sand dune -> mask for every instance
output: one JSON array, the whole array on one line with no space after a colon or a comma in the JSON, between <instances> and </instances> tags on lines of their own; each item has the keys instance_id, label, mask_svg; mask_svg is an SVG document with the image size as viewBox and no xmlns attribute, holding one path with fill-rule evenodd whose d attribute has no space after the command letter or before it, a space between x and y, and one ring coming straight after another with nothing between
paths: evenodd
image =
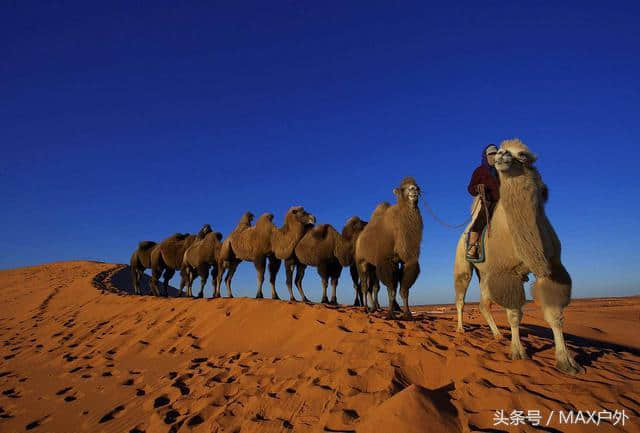
<instances>
[{"instance_id":1,"label":"sand dune","mask_svg":"<svg viewBox=\"0 0 640 433\"><path fill-rule=\"evenodd\" d=\"M125 291L130 285L126 266L91 262L63 262L0 272L0 432L337 432L562 431L577 432L640 431L640 298L605 299L576 301L566 310L567 344L586 368L586 373L572 378L554 370L553 340L534 304L526 305L521 334L531 360L509 361L507 340L495 341L474 305L467 306L465 335L456 335L453 307L419 307L414 321L386 321L380 315L368 316L353 307L333 307L241 298L209 300L175 299L129 296ZM544 426L551 413L570 411L626 411L625 425L560 424L556 415ZM501 408L508 417L514 410L540 410L542 426L496 424L495 415ZM502 312L495 311L496 320L506 335L510 335Z\"/></svg>"}]
</instances>

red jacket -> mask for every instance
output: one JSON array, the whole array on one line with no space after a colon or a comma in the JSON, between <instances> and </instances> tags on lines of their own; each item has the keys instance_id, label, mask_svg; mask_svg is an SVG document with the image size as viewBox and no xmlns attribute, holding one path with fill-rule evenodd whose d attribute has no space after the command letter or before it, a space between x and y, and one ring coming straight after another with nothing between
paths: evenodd
<instances>
[{"instance_id":1,"label":"red jacket","mask_svg":"<svg viewBox=\"0 0 640 433\"><path fill-rule=\"evenodd\" d=\"M478 184L485 184L487 199L493 202L497 202L499 198L499 189L500 183L498 178L493 176L485 166L481 165L474 170L468 188L469 193L473 196L478 195L477 186Z\"/></svg>"}]
</instances>

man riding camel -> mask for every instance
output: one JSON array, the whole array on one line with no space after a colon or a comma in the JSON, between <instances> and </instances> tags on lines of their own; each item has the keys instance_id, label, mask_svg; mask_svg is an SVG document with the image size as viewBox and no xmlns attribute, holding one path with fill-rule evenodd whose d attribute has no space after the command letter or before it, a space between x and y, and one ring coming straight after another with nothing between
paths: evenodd
<instances>
[{"instance_id":1,"label":"man riding camel","mask_svg":"<svg viewBox=\"0 0 640 433\"><path fill-rule=\"evenodd\" d=\"M488 144L483 151L481 165L474 170L468 188L469 193L474 197L480 194L486 201L486 208L487 212L485 212L485 206L481 206L479 213L470 229L468 244L467 257L472 260L478 259L480 234L489 220L492 214L499 197L499 189L500 183L497 171L494 166L495 162L495 156L498 150L495 144Z\"/></svg>"}]
</instances>

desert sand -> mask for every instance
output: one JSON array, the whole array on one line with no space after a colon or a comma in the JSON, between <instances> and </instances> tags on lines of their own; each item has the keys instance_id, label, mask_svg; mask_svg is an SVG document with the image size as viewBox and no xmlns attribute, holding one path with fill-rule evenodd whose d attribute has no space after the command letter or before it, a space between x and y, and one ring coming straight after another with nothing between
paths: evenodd
<instances>
[{"instance_id":1,"label":"desert sand","mask_svg":"<svg viewBox=\"0 0 640 433\"><path fill-rule=\"evenodd\" d=\"M495 342L475 304L465 307L465 335L456 335L454 306L414 307L414 321L386 321L381 314L366 316L360 309L243 298L204 300L128 296L129 278L127 266L83 261L55 263L0 272L0 432L329 432L565 431L570 432L640 431L640 297L574 300L566 311L565 330L567 344L587 372L572 378L554 369L553 338L534 302L525 306L521 336L531 359L515 361L508 359L509 332L503 311L493 308L496 321L507 338ZM625 424L560 424L555 413L567 411L625 411ZM496 409L508 416L515 410L540 411L542 426L496 424ZM353 297L342 285L338 298L344 301Z\"/></svg>"}]
</instances>

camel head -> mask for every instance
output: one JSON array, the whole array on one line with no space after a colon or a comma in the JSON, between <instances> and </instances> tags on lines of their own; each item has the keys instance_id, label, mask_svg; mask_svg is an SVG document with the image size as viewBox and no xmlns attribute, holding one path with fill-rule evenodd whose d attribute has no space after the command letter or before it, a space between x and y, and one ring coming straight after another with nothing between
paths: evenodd
<instances>
[{"instance_id":1,"label":"camel head","mask_svg":"<svg viewBox=\"0 0 640 433\"><path fill-rule=\"evenodd\" d=\"M291 221L292 222L294 221L306 227L314 225L316 221L315 217L311 214L306 211L302 206L292 206L288 211L285 217L285 221L287 222Z\"/></svg>"},{"instance_id":2,"label":"camel head","mask_svg":"<svg viewBox=\"0 0 640 433\"><path fill-rule=\"evenodd\" d=\"M526 145L516 138L517 139L505 140L502 142L496 155L495 164L495 168L504 175L515 176L523 173L525 167L530 167L535 162L537 158L529 149Z\"/></svg>"},{"instance_id":3,"label":"camel head","mask_svg":"<svg viewBox=\"0 0 640 433\"><path fill-rule=\"evenodd\" d=\"M250 212L245 212L241 218L241 219L239 222L239 224L247 225L251 225L254 219L254 215Z\"/></svg>"},{"instance_id":4,"label":"camel head","mask_svg":"<svg viewBox=\"0 0 640 433\"><path fill-rule=\"evenodd\" d=\"M210 225L208 224L204 224L202 228L200 230L197 235L198 239L203 239L207 234L212 232L212 229Z\"/></svg>"},{"instance_id":5,"label":"camel head","mask_svg":"<svg viewBox=\"0 0 640 433\"><path fill-rule=\"evenodd\" d=\"M399 202L401 201L405 201L416 207L421 191L414 178L412 177L405 177L402 181L399 188L394 188L393 192L396 196Z\"/></svg>"},{"instance_id":6,"label":"camel head","mask_svg":"<svg viewBox=\"0 0 640 433\"><path fill-rule=\"evenodd\" d=\"M348 219L342 231L342 236L346 239L352 239L356 235L362 231L367 224L367 222L362 220L359 217L355 216Z\"/></svg>"}]
</instances>

